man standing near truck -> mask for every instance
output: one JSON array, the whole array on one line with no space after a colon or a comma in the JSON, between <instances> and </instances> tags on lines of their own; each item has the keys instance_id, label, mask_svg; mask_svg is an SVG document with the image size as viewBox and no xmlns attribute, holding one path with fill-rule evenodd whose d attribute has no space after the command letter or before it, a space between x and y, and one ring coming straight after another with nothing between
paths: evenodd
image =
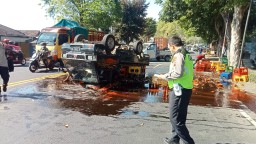
<instances>
[{"instance_id":1,"label":"man standing near truck","mask_svg":"<svg viewBox=\"0 0 256 144\"><path fill-rule=\"evenodd\" d=\"M156 74L155 77L163 78L168 80L168 85L170 89L169 95L170 117L172 128L172 134L171 138L164 138L164 142L168 144L179 144L180 139L186 144L195 144L194 140L192 139L186 126L186 121L189 102L192 94L193 82L193 63L192 59L187 51L183 47L183 43L180 37L176 36L172 36L168 42L168 46L173 56L170 64L169 72L163 75Z\"/></svg>"}]
</instances>

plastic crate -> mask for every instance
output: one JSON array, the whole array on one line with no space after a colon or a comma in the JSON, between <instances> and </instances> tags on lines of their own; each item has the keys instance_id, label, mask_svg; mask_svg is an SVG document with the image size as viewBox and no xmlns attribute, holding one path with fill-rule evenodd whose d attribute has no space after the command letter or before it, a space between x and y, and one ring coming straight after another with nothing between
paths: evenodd
<instances>
[{"instance_id":1,"label":"plastic crate","mask_svg":"<svg viewBox=\"0 0 256 144\"><path fill-rule=\"evenodd\" d=\"M234 75L233 77L233 81L236 82L248 82L249 80L249 76L247 75L237 76L239 75Z\"/></svg>"},{"instance_id":2,"label":"plastic crate","mask_svg":"<svg viewBox=\"0 0 256 144\"><path fill-rule=\"evenodd\" d=\"M203 64L198 63L198 65L197 63L195 68L196 72L204 72L205 70L205 65Z\"/></svg>"},{"instance_id":3,"label":"plastic crate","mask_svg":"<svg viewBox=\"0 0 256 144\"><path fill-rule=\"evenodd\" d=\"M226 72L233 72L233 66L227 66L226 68Z\"/></svg>"},{"instance_id":4,"label":"plastic crate","mask_svg":"<svg viewBox=\"0 0 256 144\"><path fill-rule=\"evenodd\" d=\"M248 75L248 68L244 67L239 67L241 68L235 68L233 71L233 75L236 76Z\"/></svg>"},{"instance_id":5,"label":"plastic crate","mask_svg":"<svg viewBox=\"0 0 256 144\"><path fill-rule=\"evenodd\" d=\"M221 59L221 63L224 64L228 65L228 61L227 57L222 57Z\"/></svg>"},{"instance_id":6,"label":"plastic crate","mask_svg":"<svg viewBox=\"0 0 256 144\"><path fill-rule=\"evenodd\" d=\"M222 63L219 61L211 61L211 66L215 66L216 67L220 65Z\"/></svg>"},{"instance_id":7,"label":"plastic crate","mask_svg":"<svg viewBox=\"0 0 256 144\"><path fill-rule=\"evenodd\" d=\"M232 73L230 72L223 72L220 74L220 78L221 80L225 79L228 80L226 79L231 79L232 77Z\"/></svg>"}]
</instances>

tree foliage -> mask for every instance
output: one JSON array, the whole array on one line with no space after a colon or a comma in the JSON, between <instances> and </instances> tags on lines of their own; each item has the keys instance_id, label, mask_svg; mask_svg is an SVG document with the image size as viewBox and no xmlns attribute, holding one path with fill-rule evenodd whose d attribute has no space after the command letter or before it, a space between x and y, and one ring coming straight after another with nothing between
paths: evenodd
<instances>
[{"instance_id":1,"label":"tree foliage","mask_svg":"<svg viewBox=\"0 0 256 144\"><path fill-rule=\"evenodd\" d=\"M164 10L160 16L161 20L170 21L178 20L186 24L182 27L187 28L194 28L196 35L203 38L209 42L214 40L218 40L220 45L225 36L230 46L230 58L231 56L230 65L233 66L237 66L237 62L239 58L241 51L240 49L242 37L242 33L244 30L244 24L245 20L244 15L248 8L250 0L226 0L228 1L220 0L175 0L157 0L157 3L163 5ZM224 35L226 22L228 22L227 29L227 35Z\"/></svg>"},{"instance_id":2,"label":"tree foliage","mask_svg":"<svg viewBox=\"0 0 256 144\"><path fill-rule=\"evenodd\" d=\"M122 13L122 17L120 21L118 23L117 21L116 30L116 36L123 40L128 44L134 40L135 39L139 39L140 35L143 35L144 31L144 29L146 26L146 20L145 18L147 14L146 11L148 7L149 4L146 3L146 0L123 0L121 1Z\"/></svg>"},{"instance_id":3,"label":"tree foliage","mask_svg":"<svg viewBox=\"0 0 256 144\"><path fill-rule=\"evenodd\" d=\"M64 18L66 19L73 20L81 24L81 25L90 29L101 29L107 31L111 25L115 22L121 17L120 12L121 14L120 2L117 0L41 0L41 5L46 8L46 10L49 14L50 17L52 17L57 20L60 20Z\"/></svg>"},{"instance_id":4,"label":"tree foliage","mask_svg":"<svg viewBox=\"0 0 256 144\"><path fill-rule=\"evenodd\" d=\"M155 37L161 37L168 38L173 35L178 35L182 37L185 37L185 33L184 31L178 23L177 21L172 22L168 22L160 21L157 23L157 31L155 35Z\"/></svg>"},{"instance_id":5,"label":"tree foliage","mask_svg":"<svg viewBox=\"0 0 256 144\"><path fill-rule=\"evenodd\" d=\"M142 33L142 38L147 41L148 40L155 35L156 31L157 24L155 20L156 19L150 18L146 18L146 22L143 34Z\"/></svg>"},{"instance_id":6,"label":"tree foliage","mask_svg":"<svg viewBox=\"0 0 256 144\"><path fill-rule=\"evenodd\" d=\"M229 15L230 21L232 21L232 17L233 9L234 5L245 5L249 2L246 0L235 0L231 1L215 0L178 0L180 1L174 0L156 0L157 3L163 6L163 10L160 16L161 21L162 20L171 22L172 21L177 20L181 21L184 25L182 26L186 29L193 28L195 31L196 35L201 37L205 39L206 41L210 42L210 41L222 38L224 34L225 26L223 16L227 16L228 13Z\"/></svg>"}]
</instances>

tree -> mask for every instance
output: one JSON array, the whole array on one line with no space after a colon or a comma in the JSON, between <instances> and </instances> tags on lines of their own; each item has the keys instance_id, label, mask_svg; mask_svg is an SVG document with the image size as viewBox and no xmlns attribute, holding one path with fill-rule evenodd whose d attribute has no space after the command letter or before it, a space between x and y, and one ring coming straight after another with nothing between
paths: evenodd
<instances>
[{"instance_id":1,"label":"tree","mask_svg":"<svg viewBox=\"0 0 256 144\"><path fill-rule=\"evenodd\" d=\"M86 27L90 29L101 29L107 32L114 22L115 22L121 17L120 13L120 4L119 0L41 0L41 5L46 8L47 13L48 12L49 16L55 18L53 19L59 20L63 19L63 18L76 21L77 22L81 24L79 25Z\"/></svg>"},{"instance_id":2,"label":"tree","mask_svg":"<svg viewBox=\"0 0 256 144\"><path fill-rule=\"evenodd\" d=\"M152 18L146 18L146 26L143 33L142 38L145 40L143 41L147 41L151 38L149 37L153 37L155 35L156 31L156 21Z\"/></svg>"},{"instance_id":3,"label":"tree","mask_svg":"<svg viewBox=\"0 0 256 144\"><path fill-rule=\"evenodd\" d=\"M179 20L187 24L185 27L189 28L193 27L197 35L204 38L208 41L217 39L222 46L222 40L224 36L225 26L225 22L229 21L227 30L228 34L225 36L230 44L230 53L229 64L236 67L238 64L240 54L241 38L241 33L243 30L242 24L244 16L244 14L248 8L249 2L248 0L234 0L230 1L216 0L200 0L196 1L192 0L164 0L166 1L161 0L157 0L158 3L162 5L165 9L161 15L161 19L168 21Z\"/></svg>"},{"instance_id":4,"label":"tree","mask_svg":"<svg viewBox=\"0 0 256 144\"><path fill-rule=\"evenodd\" d=\"M120 38L120 40L122 40L126 42L127 45L135 39L139 39L140 35L143 35L144 31L144 29L146 26L146 20L145 18L147 14L146 15L146 11L147 9L149 4L146 3L146 0L121 0L122 13L122 17L121 19L117 24L115 28L116 36Z\"/></svg>"},{"instance_id":5,"label":"tree","mask_svg":"<svg viewBox=\"0 0 256 144\"><path fill-rule=\"evenodd\" d=\"M180 35L178 36L185 38L186 36L184 28L183 30L179 23L177 22L179 21L169 22L159 21L157 24L157 30L155 36L156 37L161 37L168 38L173 35Z\"/></svg>"}]
</instances>

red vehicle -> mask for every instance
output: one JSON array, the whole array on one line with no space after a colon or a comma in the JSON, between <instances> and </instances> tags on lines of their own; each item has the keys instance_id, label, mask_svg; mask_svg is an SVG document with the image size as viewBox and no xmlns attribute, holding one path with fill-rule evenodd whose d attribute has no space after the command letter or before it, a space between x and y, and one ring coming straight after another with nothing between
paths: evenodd
<instances>
[{"instance_id":1,"label":"red vehicle","mask_svg":"<svg viewBox=\"0 0 256 144\"><path fill-rule=\"evenodd\" d=\"M18 64L25 65L26 63L26 58L25 60L24 55L22 51L20 46L13 45L11 44L7 44L5 48L6 48L8 56L8 57L12 59L14 64Z\"/></svg>"}]
</instances>

